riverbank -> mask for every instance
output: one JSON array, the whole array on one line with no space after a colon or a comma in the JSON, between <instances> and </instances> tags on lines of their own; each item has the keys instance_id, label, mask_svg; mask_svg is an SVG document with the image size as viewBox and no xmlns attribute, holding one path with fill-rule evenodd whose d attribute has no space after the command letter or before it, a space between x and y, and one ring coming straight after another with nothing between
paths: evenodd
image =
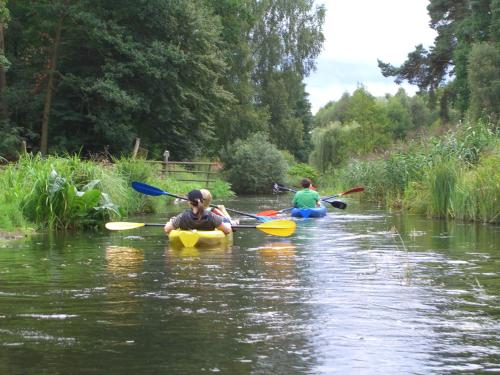
<instances>
[{"instance_id":1,"label":"riverbank","mask_svg":"<svg viewBox=\"0 0 500 375\"><path fill-rule=\"evenodd\" d=\"M0 241L5 240L12 240L24 238L28 235L24 233L19 231L9 232L1 230L0 231Z\"/></svg>"},{"instance_id":2,"label":"riverbank","mask_svg":"<svg viewBox=\"0 0 500 375\"><path fill-rule=\"evenodd\" d=\"M171 197L149 197L134 191L131 187L131 181L141 181L146 182L178 195L183 195L191 189L202 187L196 182L183 182L170 178L162 178L159 168L141 160L124 158L116 159L112 165L83 160L76 156L59 157L55 156L42 157L28 155L21 158L18 162L8 165L0 170L0 188L2 192L0 196L0 231L5 234L1 237L14 237L23 232L23 228L48 229L57 230L89 228L101 226L104 222L134 214L162 212L166 201L172 201ZM210 190L215 198L233 196L229 184L220 179L211 185Z\"/></svg>"},{"instance_id":3,"label":"riverbank","mask_svg":"<svg viewBox=\"0 0 500 375\"><path fill-rule=\"evenodd\" d=\"M435 218L447 218L486 223L500 223L500 215L500 143L499 139L500 131L497 125L480 121L476 123L463 123L450 130L443 135L431 137L422 137L399 145L390 151L363 159L351 159L346 165L324 174L320 186L339 186L341 190L360 185L365 186L365 191L359 198L386 205L390 209L399 209Z\"/></svg>"}]
</instances>

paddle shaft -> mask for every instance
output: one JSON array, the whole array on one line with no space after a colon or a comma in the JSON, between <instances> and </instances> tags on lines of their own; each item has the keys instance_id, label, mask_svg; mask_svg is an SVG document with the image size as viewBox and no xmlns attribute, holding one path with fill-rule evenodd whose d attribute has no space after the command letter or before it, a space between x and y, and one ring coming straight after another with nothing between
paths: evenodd
<instances>
[{"instance_id":1,"label":"paddle shaft","mask_svg":"<svg viewBox=\"0 0 500 375\"><path fill-rule=\"evenodd\" d=\"M255 225L231 225L232 228L240 229L251 228L256 228L259 226ZM142 226L149 227L164 227L165 225L166 224L158 223L144 223L144 225Z\"/></svg>"},{"instance_id":2,"label":"paddle shaft","mask_svg":"<svg viewBox=\"0 0 500 375\"><path fill-rule=\"evenodd\" d=\"M356 192L363 192L365 188L361 187L355 187L341 193L328 196L324 197L321 197L320 200L327 202L331 204L335 207L330 200L339 196L342 196L350 194ZM275 186L280 190L288 191L296 193L298 191L284 186L276 183ZM336 207L339 208L341 207Z\"/></svg>"},{"instance_id":3,"label":"paddle shaft","mask_svg":"<svg viewBox=\"0 0 500 375\"><path fill-rule=\"evenodd\" d=\"M299 192L297 190L285 187L281 185L277 184L278 189L280 190L287 191L295 193ZM337 194L320 198L321 201L326 201L329 203L331 203L327 201L329 200L344 194L346 193L340 193L342 194Z\"/></svg>"},{"instance_id":4,"label":"paddle shaft","mask_svg":"<svg viewBox=\"0 0 500 375\"><path fill-rule=\"evenodd\" d=\"M132 184L133 188L140 192L144 194L156 196L159 195L167 195L179 199L183 200L188 201L188 198L186 197L174 194L146 184L138 182L133 182ZM231 212L245 216L251 217L260 221L262 218L256 215L251 214L239 211L225 207L227 211ZM210 207L214 208L218 208L218 206L210 204Z\"/></svg>"},{"instance_id":5,"label":"paddle shaft","mask_svg":"<svg viewBox=\"0 0 500 375\"><path fill-rule=\"evenodd\" d=\"M344 209L348 206L343 202L339 201L330 201L329 199L336 198L339 194L337 194L337 195L325 197L320 197L320 200L324 202L328 203L332 205L332 207L340 209ZM288 191L290 192L297 193L297 190L285 187L279 184L274 185L280 190ZM293 209L293 207L289 208L288 208L280 210L279 213L282 213ZM341 195L345 193L340 194L340 195Z\"/></svg>"}]
</instances>

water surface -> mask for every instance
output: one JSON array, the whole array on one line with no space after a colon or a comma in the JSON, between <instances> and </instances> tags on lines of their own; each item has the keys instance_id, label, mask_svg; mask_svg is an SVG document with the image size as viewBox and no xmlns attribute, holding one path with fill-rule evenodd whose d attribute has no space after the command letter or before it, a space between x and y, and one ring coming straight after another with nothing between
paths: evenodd
<instances>
[{"instance_id":1,"label":"water surface","mask_svg":"<svg viewBox=\"0 0 500 375\"><path fill-rule=\"evenodd\" d=\"M236 231L233 246L204 250L171 248L160 228L144 228L123 232L96 232L38 235L27 239L0 244L0 374L185 374L208 373L245 374L319 374L344 373L424 374L500 372L500 273L499 226L452 223L393 213L348 201L348 210L331 212L325 219L299 219L296 233L290 238L272 237L252 228ZM242 197L226 203L229 207L248 212L287 207L288 197ZM132 220L164 221L165 217L141 217ZM182 205L171 209L172 213L183 209Z\"/></svg>"}]
</instances>

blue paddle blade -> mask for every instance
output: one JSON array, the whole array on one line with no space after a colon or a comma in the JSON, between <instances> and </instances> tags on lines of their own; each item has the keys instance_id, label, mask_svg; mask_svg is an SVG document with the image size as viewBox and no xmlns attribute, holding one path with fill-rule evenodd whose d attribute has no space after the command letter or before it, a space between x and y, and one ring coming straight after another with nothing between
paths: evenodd
<instances>
[{"instance_id":1,"label":"blue paddle blade","mask_svg":"<svg viewBox=\"0 0 500 375\"><path fill-rule=\"evenodd\" d=\"M271 217L259 216L255 216L256 219L261 222L268 222L273 220L275 219L269 218Z\"/></svg>"},{"instance_id":2,"label":"blue paddle blade","mask_svg":"<svg viewBox=\"0 0 500 375\"><path fill-rule=\"evenodd\" d=\"M168 195L165 191L146 184L137 181L133 181L132 184L133 189L141 193L152 196Z\"/></svg>"}]
</instances>

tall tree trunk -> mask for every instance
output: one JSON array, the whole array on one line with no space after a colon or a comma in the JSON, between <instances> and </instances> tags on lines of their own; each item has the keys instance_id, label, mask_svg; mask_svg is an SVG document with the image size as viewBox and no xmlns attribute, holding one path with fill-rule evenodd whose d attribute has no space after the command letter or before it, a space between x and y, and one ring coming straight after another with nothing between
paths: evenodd
<instances>
[{"instance_id":1,"label":"tall tree trunk","mask_svg":"<svg viewBox=\"0 0 500 375\"><path fill-rule=\"evenodd\" d=\"M49 62L48 73L48 78L45 98L44 105L42 122L41 137L40 151L42 155L46 155L48 151L48 126L51 107L52 100L54 89L54 77L55 71L57 64L58 50L60 45L61 39L61 35L63 23L64 16L61 16L56 27L51 58Z\"/></svg>"},{"instance_id":2,"label":"tall tree trunk","mask_svg":"<svg viewBox=\"0 0 500 375\"><path fill-rule=\"evenodd\" d=\"M7 121L7 110L5 97L4 93L6 88L6 70L2 63L0 63L0 125ZM4 33L4 25L0 24L0 56L5 56Z\"/></svg>"}]
</instances>

